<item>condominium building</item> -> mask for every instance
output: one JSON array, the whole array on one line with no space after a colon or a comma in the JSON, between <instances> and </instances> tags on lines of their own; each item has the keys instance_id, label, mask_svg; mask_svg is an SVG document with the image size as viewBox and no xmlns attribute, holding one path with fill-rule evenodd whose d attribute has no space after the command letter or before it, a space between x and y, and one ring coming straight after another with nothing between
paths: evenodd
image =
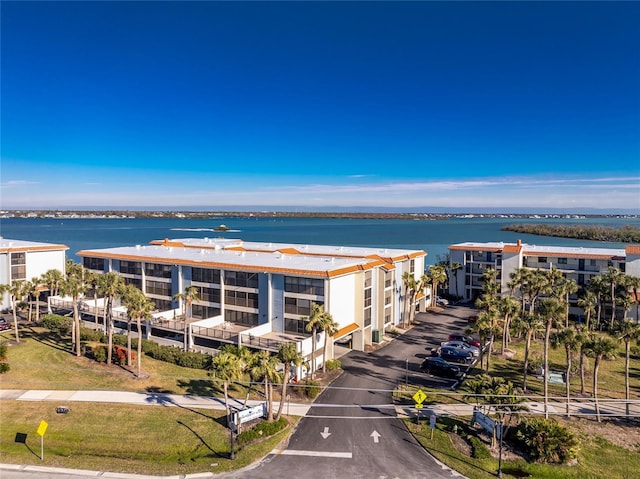
<instances>
[{"instance_id":1,"label":"condominium building","mask_svg":"<svg viewBox=\"0 0 640 479\"><path fill-rule=\"evenodd\" d=\"M16 281L30 280L41 275L49 270L54 269L64 272L65 268L67 246L63 245L10 239L0 237L0 284L9 285ZM0 310L5 311L12 308L9 293L5 293L0 299Z\"/></svg>"},{"instance_id":2,"label":"condominium building","mask_svg":"<svg viewBox=\"0 0 640 479\"><path fill-rule=\"evenodd\" d=\"M511 274L520 268L543 269L557 268L566 278L574 280L580 286L586 285L593 276L599 275L613 267L631 276L640 277L640 246L628 245L624 248L609 248L542 246L525 244L518 240L516 244L497 242L480 243L468 242L449 246L450 256L450 265L457 263L462 267L457 271L451 273L449 291L453 295L461 296L466 300L475 300L482 292L482 275L488 267L498 271L498 279L503 293L509 291L507 284L511 278Z\"/></svg>"},{"instance_id":3,"label":"condominium building","mask_svg":"<svg viewBox=\"0 0 640 479\"><path fill-rule=\"evenodd\" d=\"M306 327L313 303L323 306L337 324L337 331L329 341L332 346L327 358L332 359L333 343L338 340L356 350L364 350L365 346L381 341L384 331L401 323L404 306L403 273L408 272L418 279L424 272L426 252L417 250L248 242L239 239L186 238L153 241L148 245L79 251L84 268L103 273L113 271L119 273L126 282L140 289L157 305L150 331L185 331L188 337L185 342L189 348L232 344L275 350L282 341L296 342L305 356L316 349L320 365L325 333L317 334L315 347ZM184 304L176 298L190 286L196 287L199 299L192 304L191 324L180 323ZM422 295L419 307L424 307L431 298Z\"/></svg>"}]
</instances>

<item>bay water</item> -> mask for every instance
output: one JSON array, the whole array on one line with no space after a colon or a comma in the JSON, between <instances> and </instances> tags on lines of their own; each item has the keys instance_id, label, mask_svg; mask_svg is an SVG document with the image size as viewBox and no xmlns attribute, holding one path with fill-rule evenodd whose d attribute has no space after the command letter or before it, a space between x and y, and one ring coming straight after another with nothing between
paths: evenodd
<instances>
[{"instance_id":1,"label":"bay water","mask_svg":"<svg viewBox=\"0 0 640 479\"><path fill-rule=\"evenodd\" d=\"M624 244L549 237L503 231L501 227L512 224L529 224L538 223L592 225L619 227L626 225L640 227L640 217L537 218L473 217L454 217L442 220L410 219L353 219L286 217L256 217L248 215L234 217L180 218L0 218L0 236L11 239L64 244L68 246L67 257L79 263L78 251L83 250L148 244L152 240L187 238L221 237L263 242L411 249L427 251L427 266L445 258L449 245L468 241L479 242L516 242L519 238L523 243L543 245L624 248ZM230 229L225 232L214 231L222 223Z\"/></svg>"}]
</instances>

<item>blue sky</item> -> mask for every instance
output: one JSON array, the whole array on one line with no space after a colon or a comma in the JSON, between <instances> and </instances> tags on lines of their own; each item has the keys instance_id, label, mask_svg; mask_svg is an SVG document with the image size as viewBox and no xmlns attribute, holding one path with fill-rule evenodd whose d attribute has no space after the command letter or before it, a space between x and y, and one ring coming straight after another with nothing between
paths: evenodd
<instances>
[{"instance_id":1,"label":"blue sky","mask_svg":"<svg viewBox=\"0 0 640 479\"><path fill-rule=\"evenodd\" d=\"M640 2L2 2L1 36L1 205L3 209L28 208L206 207L213 210L247 206L299 209L366 208L523 208L640 209Z\"/></svg>"}]
</instances>

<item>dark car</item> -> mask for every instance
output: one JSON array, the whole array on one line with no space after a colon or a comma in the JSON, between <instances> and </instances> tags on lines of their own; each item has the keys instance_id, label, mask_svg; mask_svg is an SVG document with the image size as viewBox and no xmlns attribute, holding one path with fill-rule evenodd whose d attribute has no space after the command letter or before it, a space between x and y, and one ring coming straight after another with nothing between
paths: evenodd
<instances>
[{"instance_id":1,"label":"dark car","mask_svg":"<svg viewBox=\"0 0 640 479\"><path fill-rule=\"evenodd\" d=\"M3 331L11 329L11 325L3 318L0 318L0 331Z\"/></svg>"},{"instance_id":2,"label":"dark car","mask_svg":"<svg viewBox=\"0 0 640 479\"><path fill-rule=\"evenodd\" d=\"M449 335L449 341L461 341L480 349L481 347L481 343L473 338L469 336L462 334L453 334Z\"/></svg>"},{"instance_id":3,"label":"dark car","mask_svg":"<svg viewBox=\"0 0 640 479\"><path fill-rule=\"evenodd\" d=\"M454 378L459 376L462 373L459 367L450 363L443 359L438 357L428 357L421 363L420 370L423 372L439 376L450 377Z\"/></svg>"},{"instance_id":4,"label":"dark car","mask_svg":"<svg viewBox=\"0 0 640 479\"><path fill-rule=\"evenodd\" d=\"M463 363L469 363L473 361L473 354L472 352L457 348L448 346L444 346L437 349L436 352L437 356L447 361Z\"/></svg>"}]
</instances>

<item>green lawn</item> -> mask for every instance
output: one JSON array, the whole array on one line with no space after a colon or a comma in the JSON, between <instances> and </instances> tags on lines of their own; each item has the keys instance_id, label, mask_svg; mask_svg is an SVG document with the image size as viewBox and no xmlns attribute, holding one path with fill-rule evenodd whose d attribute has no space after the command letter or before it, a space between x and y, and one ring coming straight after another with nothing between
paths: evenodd
<instances>
[{"instance_id":1,"label":"green lawn","mask_svg":"<svg viewBox=\"0 0 640 479\"><path fill-rule=\"evenodd\" d=\"M601 438L581 436L582 443L577 463L573 465L548 465L529 463L522 459L502 462L503 477L508 479L515 478L530 477L538 479L631 479L637 477L640 470L640 454L636 451L632 451L615 445ZM432 439L430 438L431 432L427 424L416 425L412 420L405 421L409 429L423 446L438 459L470 479L488 479L496 476L498 462L496 458L478 460L461 453L454 447L451 437L452 426L457 420L446 418L440 418Z\"/></svg>"}]
</instances>

